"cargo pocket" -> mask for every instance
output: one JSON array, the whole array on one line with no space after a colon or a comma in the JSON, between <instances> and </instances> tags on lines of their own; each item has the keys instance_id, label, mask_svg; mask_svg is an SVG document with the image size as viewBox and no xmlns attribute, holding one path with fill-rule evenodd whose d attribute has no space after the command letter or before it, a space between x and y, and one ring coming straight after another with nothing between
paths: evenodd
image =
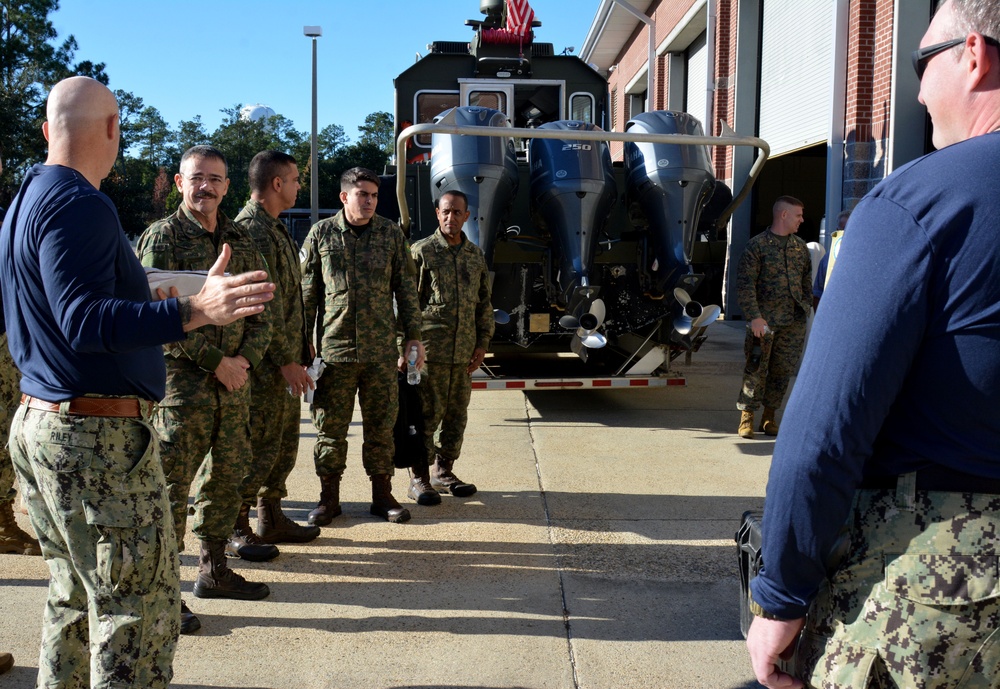
<instances>
[{"instance_id":1,"label":"cargo pocket","mask_svg":"<svg viewBox=\"0 0 1000 689\"><path fill-rule=\"evenodd\" d=\"M987 639L977 651L972 661L957 684L955 689L994 689L999 686L1000 670L1000 630L995 630Z\"/></svg>"},{"instance_id":2,"label":"cargo pocket","mask_svg":"<svg viewBox=\"0 0 1000 689\"><path fill-rule=\"evenodd\" d=\"M808 687L850 687L854 689L875 689L883 686L878 680L880 662L876 652L853 643L816 634L806 630L801 634L793 659L781 668L796 677L805 680Z\"/></svg>"},{"instance_id":3,"label":"cargo pocket","mask_svg":"<svg viewBox=\"0 0 1000 689\"><path fill-rule=\"evenodd\" d=\"M165 518L160 505L163 497L157 492L115 494L82 500L87 523L96 528L100 535L96 550L96 582L99 590L122 596L143 595L148 593L153 582L158 578L161 566L162 533L155 520Z\"/></svg>"},{"instance_id":4,"label":"cargo pocket","mask_svg":"<svg viewBox=\"0 0 1000 689\"><path fill-rule=\"evenodd\" d=\"M902 598L927 606L946 606L967 605L995 598L1000 594L1000 578L998 574L998 555L972 554L959 554L908 553L897 555L886 555L885 584L888 590Z\"/></svg>"}]
</instances>

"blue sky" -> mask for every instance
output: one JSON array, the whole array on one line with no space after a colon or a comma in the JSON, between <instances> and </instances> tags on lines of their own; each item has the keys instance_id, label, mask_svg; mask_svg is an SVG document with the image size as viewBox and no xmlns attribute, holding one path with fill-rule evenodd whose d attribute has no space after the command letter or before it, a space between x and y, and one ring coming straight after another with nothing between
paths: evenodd
<instances>
[{"instance_id":1,"label":"blue sky","mask_svg":"<svg viewBox=\"0 0 1000 689\"><path fill-rule=\"evenodd\" d=\"M435 40L471 40L472 30L463 21L482 18L478 0L219 0L212 2L132 0L61 0L59 10L50 16L60 41L73 33L80 47L74 59L105 62L111 88L127 90L157 108L173 129L182 121L200 115L209 133L221 123L220 109L239 104L263 103L292 120L299 131L308 132L311 125L311 40L303 35L303 25L322 25L323 35L318 41L318 125L341 124L352 142L358 138L357 127L371 111L393 111L393 78L415 60L416 53L426 54L426 45ZM599 0L529 0L542 26L535 31L537 41L553 43L556 52L573 45L578 54L600 4Z\"/></svg>"}]
</instances>

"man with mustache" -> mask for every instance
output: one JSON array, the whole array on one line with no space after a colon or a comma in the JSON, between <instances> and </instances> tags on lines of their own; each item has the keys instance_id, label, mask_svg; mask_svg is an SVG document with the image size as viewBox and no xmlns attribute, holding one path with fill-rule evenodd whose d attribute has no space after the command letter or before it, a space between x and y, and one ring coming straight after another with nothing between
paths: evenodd
<instances>
[{"instance_id":1,"label":"man with mustache","mask_svg":"<svg viewBox=\"0 0 1000 689\"><path fill-rule=\"evenodd\" d=\"M263 543L251 532L230 541L242 501L240 489L251 453L248 425L250 397L249 370L260 363L271 340L270 318L262 314L224 326L206 326L188 333L184 340L165 346L167 369L167 391L153 418L161 441L161 456L170 496L178 549L183 551L189 492L196 475L193 532L200 541L199 573L193 589L195 597L258 600L270 595L266 584L249 582L227 567L226 553L252 561L271 560L279 554L275 546ZM184 200L174 214L149 226L140 239L136 249L143 266L175 271L204 271L214 263L224 243L232 246L231 273L265 269L264 262L251 238L218 209L229 185L225 156L215 147L199 145L185 151L174 181ZM194 632L201 624L182 602L182 633Z\"/></svg>"}]
</instances>

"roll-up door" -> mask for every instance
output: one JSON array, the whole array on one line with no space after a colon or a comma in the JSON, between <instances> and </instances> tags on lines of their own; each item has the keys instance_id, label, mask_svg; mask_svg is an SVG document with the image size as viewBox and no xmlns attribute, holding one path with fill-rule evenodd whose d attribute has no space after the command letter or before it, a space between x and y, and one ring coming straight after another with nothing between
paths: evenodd
<instances>
[{"instance_id":1,"label":"roll-up door","mask_svg":"<svg viewBox=\"0 0 1000 689\"><path fill-rule=\"evenodd\" d=\"M706 94L707 70L708 71L706 33L702 32L691 44L686 52L686 80L685 111L699 120L704 125L707 101Z\"/></svg>"},{"instance_id":2,"label":"roll-up door","mask_svg":"<svg viewBox=\"0 0 1000 689\"><path fill-rule=\"evenodd\" d=\"M763 0L760 84L759 136L769 143L772 156L810 146L827 140L831 123L834 34L834 0Z\"/></svg>"}]
</instances>

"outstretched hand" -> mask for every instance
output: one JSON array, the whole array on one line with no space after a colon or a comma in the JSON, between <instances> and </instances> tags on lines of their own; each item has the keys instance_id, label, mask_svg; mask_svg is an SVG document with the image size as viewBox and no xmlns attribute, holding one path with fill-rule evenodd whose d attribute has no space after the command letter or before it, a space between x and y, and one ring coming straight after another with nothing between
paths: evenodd
<instances>
[{"instance_id":1,"label":"outstretched hand","mask_svg":"<svg viewBox=\"0 0 1000 689\"><path fill-rule=\"evenodd\" d=\"M204 286L197 294L181 300L181 308L184 321L184 330L189 331L207 324L226 325L242 318L260 313L265 309L264 304L274 298L275 284L266 281L268 277L267 273L261 270L244 273L234 276L225 276L225 270L231 257L232 250L228 244L224 244L217 260L209 270Z\"/></svg>"}]
</instances>

